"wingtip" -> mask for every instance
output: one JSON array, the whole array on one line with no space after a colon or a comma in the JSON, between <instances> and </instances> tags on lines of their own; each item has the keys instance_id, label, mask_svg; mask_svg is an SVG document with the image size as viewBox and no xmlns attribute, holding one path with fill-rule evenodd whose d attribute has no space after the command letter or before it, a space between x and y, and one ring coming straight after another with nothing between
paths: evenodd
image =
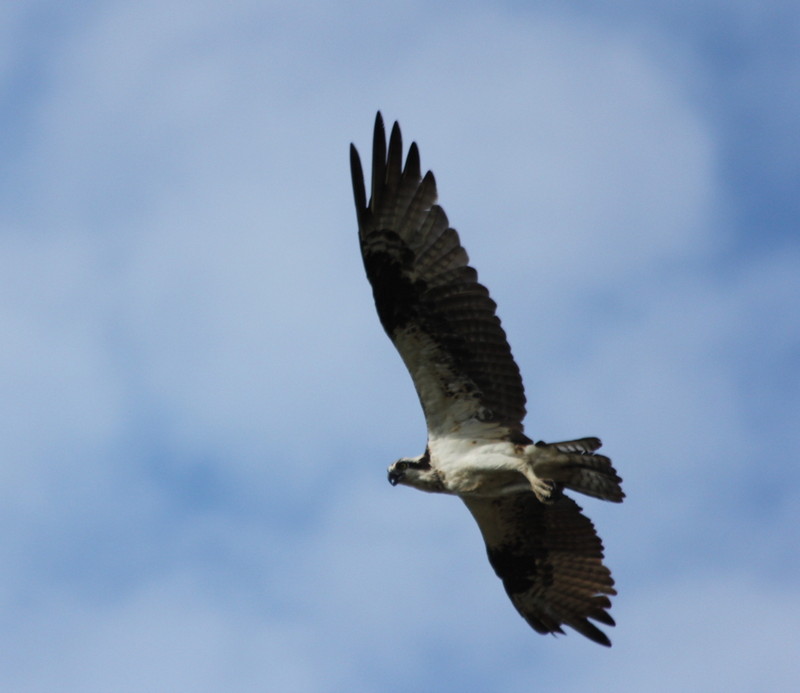
<instances>
[{"instance_id":1,"label":"wingtip","mask_svg":"<svg viewBox=\"0 0 800 693\"><path fill-rule=\"evenodd\" d=\"M612 642L606 634L587 619L582 619L579 621L566 622L567 625L594 643L611 648Z\"/></svg>"},{"instance_id":2,"label":"wingtip","mask_svg":"<svg viewBox=\"0 0 800 693\"><path fill-rule=\"evenodd\" d=\"M592 641L606 647L611 647L612 643L608 635L588 619L590 618L609 626L616 626L613 618L606 612L600 609L588 614L588 618L574 619L565 622L577 632Z\"/></svg>"},{"instance_id":3,"label":"wingtip","mask_svg":"<svg viewBox=\"0 0 800 693\"><path fill-rule=\"evenodd\" d=\"M364 185L363 171L359 154L355 145L351 142L350 149L351 179L352 183L357 217L360 225L363 222L367 207L366 192Z\"/></svg>"},{"instance_id":4,"label":"wingtip","mask_svg":"<svg viewBox=\"0 0 800 693\"><path fill-rule=\"evenodd\" d=\"M385 141L385 126L383 117L380 109L376 114L374 126L373 136L375 140L380 137Z\"/></svg>"},{"instance_id":5,"label":"wingtip","mask_svg":"<svg viewBox=\"0 0 800 693\"><path fill-rule=\"evenodd\" d=\"M412 142L409 148L404 169L405 175L413 177L414 179L418 179L421 177L420 164L420 159L419 150L416 142Z\"/></svg>"}]
</instances>

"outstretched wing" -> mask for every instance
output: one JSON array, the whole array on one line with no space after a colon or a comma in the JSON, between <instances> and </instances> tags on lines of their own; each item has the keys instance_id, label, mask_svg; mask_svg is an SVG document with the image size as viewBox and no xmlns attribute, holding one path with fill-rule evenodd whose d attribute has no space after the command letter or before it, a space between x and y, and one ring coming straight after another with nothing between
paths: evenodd
<instances>
[{"instance_id":1,"label":"outstretched wing","mask_svg":"<svg viewBox=\"0 0 800 693\"><path fill-rule=\"evenodd\" d=\"M599 644L610 646L609 638L588 619L611 626L615 623L607 611L611 605L608 595L616 594L610 572L603 564L603 546L591 521L582 514L579 506L570 498L563 495L550 504L540 503L531 491L495 498L462 498L478 523L486 544L489 561L500 578L513 604L530 626L540 633L563 633L561 625L567 625Z\"/></svg>"},{"instance_id":2,"label":"outstretched wing","mask_svg":"<svg viewBox=\"0 0 800 693\"><path fill-rule=\"evenodd\" d=\"M367 275L372 287L377 309L382 324L409 369L424 411L430 433L452 433L469 419L498 424L509 433L521 433L525 409L525 398L521 377L487 289L477 281L477 272L468 265L468 257L441 207L435 204L437 197L435 178L431 172L421 175L417 144L412 143L403 168L401 131L395 122L387 150L383 120L378 112L374 131L371 196L367 204L362 167L356 148L351 145L351 168L361 250Z\"/></svg>"}]
</instances>

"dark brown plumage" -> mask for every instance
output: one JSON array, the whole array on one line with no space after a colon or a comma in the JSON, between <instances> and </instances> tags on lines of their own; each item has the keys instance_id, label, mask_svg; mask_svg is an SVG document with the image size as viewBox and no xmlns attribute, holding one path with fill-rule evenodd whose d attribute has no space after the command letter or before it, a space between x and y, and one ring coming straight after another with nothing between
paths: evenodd
<instances>
[{"instance_id":1,"label":"dark brown plumage","mask_svg":"<svg viewBox=\"0 0 800 693\"><path fill-rule=\"evenodd\" d=\"M603 547L591 521L581 513L581 508L569 497L562 495L549 505L539 502L533 493L523 492L506 497L494 498L463 498L481 529L490 562L516 608L529 624L539 633L562 633L561 624L568 625L597 643L610 646L609 638L587 619L591 618L612 627L615 622L606 611L611 605L607 595L616 595L610 571L603 565Z\"/></svg>"},{"instance_id":2,"label":"dark brown plumage","mask_svg":"<svg viewBox=\"0 0 800 693\"><path fill-rule=\"evenodd\" d=\"M361 162L355 147L351 145L351 167L359 228L359 236L365 269L372 287L379 318L389 337L395 342L412 329L422 331L435 342L435 347L444 360L452 361L466 388L479 393L482 420L498 422L512 430L521 432L525 409L525 396L521 377L488 291L477 279L477 272L468 265L468 257L442 208L435 204L437 196L435 179L431 171L421 176L418 148L414 142L410 147L405 165L402 169L402 141L399 125L395 123L391 132L387 157L383 120L379 113L376 119L372 167L372 197L367 205ZM419 382L420 374L408 364L426 414L433 408Z\"/></svg>"},{"instance_id":3,"label":"dark brown plumage","mask_svg":"<svg viewBox=\"0 0 800 693\"><path fill-rule=\"evenodd\" d=\"M610 459L596 453L601 441L592 437L552 444L534 443L524 435L525 397L521 377L488 291L480 282L456 233L439 205L433 173L422 175L417 144L412 143L403 167L400 128L394 123L388 145L380 112L375 121L370 198L367 202L362 165L355 147L351 145L351 168L361 251L380 321L407 366L422 404L428 429L428 446L422 456L400 460L389 468L389 480L423 490L460 496L477 522L485 542L489 559L518 612L539 633L562 633L565 624L601 645L611 645L608 637L589 620L612 626L609 596L616 594L610 572L603 564L603 545L591 522L563 491L569 489L618 503L624 496Z\"/></svg>"}]
</instances>

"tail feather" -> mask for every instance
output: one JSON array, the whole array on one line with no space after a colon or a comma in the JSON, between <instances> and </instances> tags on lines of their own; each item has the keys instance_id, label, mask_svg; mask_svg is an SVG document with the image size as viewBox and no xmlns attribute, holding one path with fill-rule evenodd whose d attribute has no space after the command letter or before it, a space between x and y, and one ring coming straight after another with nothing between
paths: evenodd
<instances>
[{"instance_id":1,"label":"tail feather","mask_svg":"<svg viewBox=\"0 0 800 693\"><path fill-rule=\"evenodd\" d=\"M553 447L561 452L570 453L592 453L601 447L602 443L600 439L595 437L588 437L569 441L556 442L547 444L540 440L536 445L540 447Z\"/></svg>"},{"instance_id":2,"label":"tail feather","mask_svg":"<svg viewBox=\"0 0 800 693\"><path fill-rule=\"evenodd\" d=\"M540 441L531 447L530 455L534 474L540 479L553 481L575 491L604 500L621 503L625 495L620 486L621 480L608 457L593 452L602 445L598 438L585 438L576 440L548 444Z\"/></svg>"}]
</instances>

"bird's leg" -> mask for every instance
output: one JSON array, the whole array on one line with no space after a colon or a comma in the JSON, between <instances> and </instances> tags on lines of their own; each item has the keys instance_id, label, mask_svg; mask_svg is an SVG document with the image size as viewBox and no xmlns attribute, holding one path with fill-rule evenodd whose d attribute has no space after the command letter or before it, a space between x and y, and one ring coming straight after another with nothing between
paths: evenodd
<instances>
[{"instance_id":1,"label":"bird's leg","mask_svg":"<svg viewBox=\"0 0 800 693\"><path fill-rule=\"evenodd\" d=\"M526 464L523 472L530 483L533 491L539 501L543 503L551 503L554 499L554 492L556 488L555 482L551 480L543 479L537 476L532 469L532 465Z\"/></svg>"}]
</instances>

